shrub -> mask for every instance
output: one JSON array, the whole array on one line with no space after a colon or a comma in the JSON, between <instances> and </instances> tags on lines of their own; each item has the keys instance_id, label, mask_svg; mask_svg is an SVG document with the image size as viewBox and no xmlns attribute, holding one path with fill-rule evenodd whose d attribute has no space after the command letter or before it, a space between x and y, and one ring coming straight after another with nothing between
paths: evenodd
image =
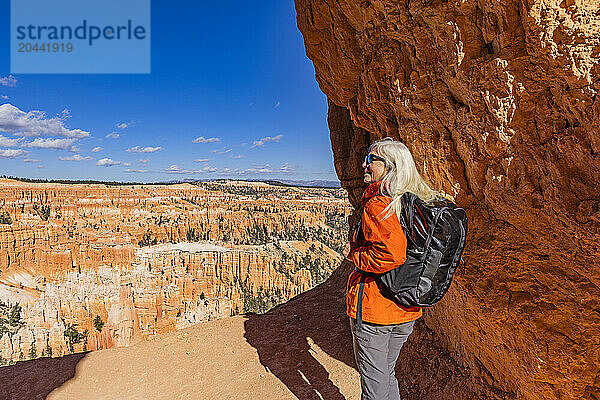
<instances>
[{"instance_id":1,"label":"shrub","mask_svg":"<svg viewBox=\"0 0 600 400\"><path fill-rule=\"evenodd\" d=\"M29 357L30 359L34 359L37 358L37 350L34 343L32 342L29 352Z\"/></svg>"},{"instance_id":2,"label":"shrub","mask_svg":"<svg viewBox=\"0 0 600 400\"><path fill-rule=\"evenodd\" d=\"M10 225L12 224L12 220L10 216L7 211L3 211L1 212L0 213L0 224L6 224Z\"/></svg>"},{"instance_id":3,"label":"shrub","mask_svg":"<svg viewBox=\"0 0 600 400\"><path fill-rule=\"evenodd\" d=\"M140 247L155 245L157 244L157 239L152 237L150 233L151 232L146 232L138 243Z\"/></svg>"},{"instance_id":4,"label":"shrub","mask_svg":"<svg viewBox=\"0 0 600 400\"><path fill-rule=\"evenodd\" d=\"M50 206L45 204L39 205L37 203L33 205L33 209L35 210L42 220L46 221L49 219L50 213Z\"/></svg>"},{"instance_id":5,"label":"shrub","mask_svg":"<svg viewBox=\"0 0 600 400\"><path fill-rule=\"evenodd\" d=\"M69 346L70 351L72 352L74 351L73 344L80 343L83 339L87 337L87 332L81 333L77 330L77 324L68 324L64 332L65 337Z\"/></svg>"},{"instance_id":6,"label":"shrub","mask_svg":"<svg viewBox=\"0 0 600 400\"><path fill-rule=\"evenodd\" d=\"M104 323L99 315L97 315L94 320L94 325L95 329L100 333L104 325Z\"/></svg>"}]
</instances>

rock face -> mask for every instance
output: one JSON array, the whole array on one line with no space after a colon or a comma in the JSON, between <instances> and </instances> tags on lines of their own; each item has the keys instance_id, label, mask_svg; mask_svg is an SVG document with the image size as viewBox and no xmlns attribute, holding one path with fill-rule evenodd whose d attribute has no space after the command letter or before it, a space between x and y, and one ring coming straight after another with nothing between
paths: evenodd
<instances>
[{"instance_id":1,"label":"rock face","mask_svg":"<svg viewBox=\"0 0 600 400\"><path fill-rule=\"evenodd\" d=\"M600 3L595 0L380 0L296 0L299 28L303 34L308 57L314 62L318 84L330 100L329 121L337 172L354 205L362 190L360 160L371 140L388 136L404 141L412 151L420 170L433 186L466 207L470 220L470 234L465 256L466 262L445 299L425 314L425 323L444 340L447 350L466 373L489 385L488 398L550 399L600 398L600 381L600 163L600 98L596 97L600 86Z\"/></svg>"}]
</instances>

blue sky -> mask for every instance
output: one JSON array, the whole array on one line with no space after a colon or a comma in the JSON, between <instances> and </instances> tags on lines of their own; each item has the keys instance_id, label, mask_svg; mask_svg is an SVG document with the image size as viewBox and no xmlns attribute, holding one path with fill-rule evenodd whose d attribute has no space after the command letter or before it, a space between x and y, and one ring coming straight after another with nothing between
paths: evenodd
<instances>
[{"instance_id":1,"label":"blue sky","mask_svg":"<svg viewBox=\"0 0 600 400\"><path fill-rule=\"evenodd\" d=\"M238 1L216 2L179 1L173 2L153 0L151 27L151 74L10 74L9 3L3 1L0 9L0 80L0 175L55 179L89 179L149 182L191 178L204 179L214 178L336 180L326 121L326 98L320 91L314 77L314 68L306 56L301 35L297 28L293 1L270 0L255 2Z\"/></svg>"}]
</instances>

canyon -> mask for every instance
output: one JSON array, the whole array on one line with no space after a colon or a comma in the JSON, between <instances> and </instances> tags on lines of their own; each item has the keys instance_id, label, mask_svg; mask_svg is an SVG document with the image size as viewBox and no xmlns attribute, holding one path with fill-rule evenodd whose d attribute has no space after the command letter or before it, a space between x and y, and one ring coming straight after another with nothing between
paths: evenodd
<instances>
[{"instance_id":1,"label":"canyon","mask_svg":"<svg viewBox=\"0 0 600 400\"><path fill-rule=\"evenodd\" d=\"M0 308L1 325L0 358L6 365L15 361L132 345L150 337L189 327L197 323L249 312L264 312L324 281L339 263L347 232L346 220L350 210L343 189L302 188L270 185L258 182L227 181L168 185L126 185L33 183L4 179L0 181Z\"/></svg>"}]
</instances>

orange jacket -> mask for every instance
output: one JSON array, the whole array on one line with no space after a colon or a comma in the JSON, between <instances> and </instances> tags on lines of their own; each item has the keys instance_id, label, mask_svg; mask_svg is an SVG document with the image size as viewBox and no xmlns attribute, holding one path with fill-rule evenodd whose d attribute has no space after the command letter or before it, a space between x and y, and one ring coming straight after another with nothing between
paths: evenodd
<instances>
[{"instance_id":1,"label":"orange jacket","mask_svg":"<svg viewBox=\"0 0 600 400\"><path fill-rule=\"evenodd\" d=\"M380 182L374 182L365 191L362 198L363 211L361 224L362 234L353 245L353 249L349 256L356 268L349 276L347 287L346 304L346 312L351 318L356 318L360 282L363 276L360 270L372 273L384 273L404 263L406 259L406 238L399 220L395 213L385 219L386 212L382 212L392 199L380 194ZM362 320L366 322L387 325L398 324L418 319L423 314L420 307L403 307L382 295L376 281L370 276L364 276L365 282L362 305Z\"/></svg>"}]
</instances>

